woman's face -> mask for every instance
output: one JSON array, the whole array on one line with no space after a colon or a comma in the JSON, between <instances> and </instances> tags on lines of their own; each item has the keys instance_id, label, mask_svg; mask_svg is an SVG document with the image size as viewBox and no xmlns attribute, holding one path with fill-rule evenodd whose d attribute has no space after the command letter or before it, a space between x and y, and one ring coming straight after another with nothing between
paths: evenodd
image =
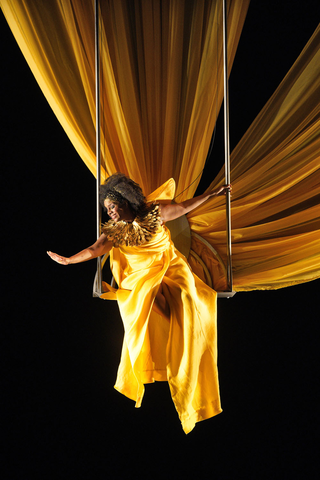
<instances>
[{"instance_id":1,"label":"woman's face","mask_svg":"<svg viewBox=\"0 0 320 480\"><path fill-rule=\"evenodd\" d=\"M134 217L131 210L129 206L125 204L121 207L118 203L108 199L104 200L104 205L110 218L114 221L117 222L121 220L126 221L130 221L134 220Z\"/></svg>"}]
</instances>

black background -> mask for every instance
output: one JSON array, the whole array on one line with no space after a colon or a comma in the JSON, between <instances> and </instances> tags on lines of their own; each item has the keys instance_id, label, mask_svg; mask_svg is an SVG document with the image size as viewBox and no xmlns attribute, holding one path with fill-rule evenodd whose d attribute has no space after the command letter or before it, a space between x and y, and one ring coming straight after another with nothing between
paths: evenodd
<instances>
[{"instance_id":1,"label":"black background","mask_svg":"<svg viewBox=\"0 0 320 480\"><path fill-rule=\"evenodd\" d=\"M132 479L139 478L270 479L317 478L319 447L319 371L318 354L319 332L319 280L302 285L276 291L239 293L232 299L218 301L219 367L223 414L201 423L187 436L183 433L166 384L148 385L141 409L135 409L134 404L113 389L122 344L123 330L116 303L92 298L92 286L95 269L94 262L65 268L54 263L45 255L48 249L68 256L91 244L95 237L95 180L77 154L46 102L1 13L1 131L2 311L1 330L3 421L2 435L3 479ZM230 80L230 124L231 148L235 146L289 69L316 28L319 18L319 1L251 1ZM219 155L223 129L218 126L214 155Z\"/></svg>"}]
</instances>

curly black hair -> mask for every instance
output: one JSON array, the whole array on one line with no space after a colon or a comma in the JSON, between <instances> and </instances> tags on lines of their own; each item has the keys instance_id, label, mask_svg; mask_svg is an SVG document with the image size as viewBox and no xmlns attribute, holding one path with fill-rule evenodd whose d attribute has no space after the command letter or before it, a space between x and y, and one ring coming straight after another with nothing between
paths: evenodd
<instances>
[{"instance_id":1,"label":"curly black hair","mask_svg":"<svg viewBox=\"0 0 320 480\"><path fill-rule=\"evenodd\" d=\"M109 198L121 205L128 203L134 213L138 214L144 210L146 206L146 200L141 188L139 185L124 174L120 173L115 173L108 178L103 185L100 186L99 197L101 206L104 207L104 202L106 198Z\"/></svg>"}]
</instances>

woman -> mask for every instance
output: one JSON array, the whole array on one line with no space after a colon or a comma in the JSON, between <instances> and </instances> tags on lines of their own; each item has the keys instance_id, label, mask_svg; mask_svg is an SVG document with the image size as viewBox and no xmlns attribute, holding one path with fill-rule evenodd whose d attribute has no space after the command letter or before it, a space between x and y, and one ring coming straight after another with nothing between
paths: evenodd
<instances>
[{"instance_id":1,"label":"woman","mask_svg":"<svg viewBox=\"0 0 320 480\"><path fill-rule=\"evenodd\" d=\"M190 212L214 195L220 195L232 190L229 185L178 204L165 204L157 202L147 202L138 184L122 174L111 175L101 188L100 199L110 218L102 228L102 235L93 245L68 258L48 251L49 256L59 264L66 265L86 261L109 252L112 271L119 288L116 290L105 284L107 291L102 297L117 300L124 325L125 333L121 359L115 388L136 402L138 408L141 404L145 384L156 381L168 381L173 399L185 432L191 431L197 422L221 412L216 361L216 293L193 274L185 258L175 249L165 222L175 219ZM164 188L173 184L171 180L166 183Z\"/></svg>"}]
</instances>

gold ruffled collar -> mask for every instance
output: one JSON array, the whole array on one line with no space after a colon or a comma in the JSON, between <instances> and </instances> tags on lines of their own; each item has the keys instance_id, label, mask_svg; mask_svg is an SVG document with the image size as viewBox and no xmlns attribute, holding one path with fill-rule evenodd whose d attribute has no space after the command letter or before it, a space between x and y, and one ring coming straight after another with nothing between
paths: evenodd
<instances>
[{"instance_id":1,"label":"gold ruffled collar","mask_svg":"<svg viewBox=\"0 0 320 480\"><path fill-rule=\"evenodd\" d=\"M102 231L108 238L108 240L113 242L114 247L119 247L120 245L133 246L138 246L146 243L151 240L153 236L161 225L160 213L158 204L156 204L149 212L142 216L138 216L131 222L120 221L116 222L110 220L106 223L102 225Z\"/></svg>"}]
</instances>

